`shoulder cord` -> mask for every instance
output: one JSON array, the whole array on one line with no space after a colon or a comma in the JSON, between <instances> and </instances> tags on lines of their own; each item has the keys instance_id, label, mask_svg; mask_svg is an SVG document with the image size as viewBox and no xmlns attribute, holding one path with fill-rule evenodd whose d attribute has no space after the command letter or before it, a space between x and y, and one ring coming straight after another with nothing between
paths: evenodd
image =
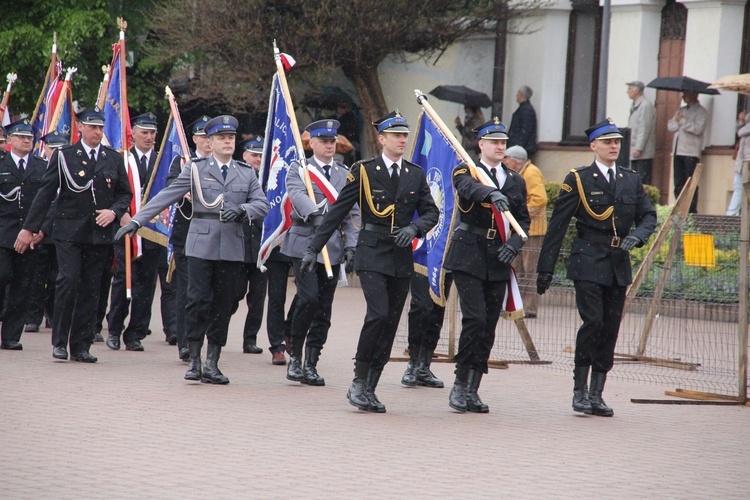
<instances>
[{"instance_id":1,"label":"shoulder cord","mask_svg":"<svg viewBox=\"0 0 750 500\"><path fill-rule=\"evenodd\" d=\"M581 179L577 171L573 170L573 173L576 179L580 203L581 201L586 212L593 218L599 221L604 221L611 216L614 235L617 236L617 231L615 225L614 210L614 206L608 207L605 211L600 214L594 212L589 205L586 199Z\"/></svg>"},{"instance_id":2,"label":"shoulder cord","mask_svg":"<svg viewBox=\"0 0 750 500\"><path fill-rule=\"evenodd\" d=\"M369 178L366 171L364 164L361 164L359 169L360 175L360 194L359 201L361 210L362 204L362 191L364 187L365 197L369 207L372 212L376 217L383 218L391 217L391 227L393 227L395 215L395 204L387 205L382 211L376 210L375 206L372 199L372 194L370 188Z\"/></svg>"},{"instance_id":3,"label":"shoulder cord","mask_svg":"<svg viewBox=\"0 0 750 500\"><path fill-rule=\"evenodd\" d=\"M195 162L192 162L191 169L191 198L195 200L195 190L197 190L198 199L205 208L212 209L223 205L224 200L223 193L219 194L213 202L206 202L204 197L203 197L198 168Z\"/></svg>"},{"instance_id":4,"label":"shoulder cord","mask_svg":"<svg viewBox=\"0 0 750 500\"><path fill-rule=\"evenodd\" d=\"M92 194L94 205L96 205L96 200L95 191L93 187L93 178L89 180L86 184L82 186L78 184L72 176L67 165L65 158L62 152L58 152L59 185L58 192L59 193L62 187L62 179L65 178L67 188L74 193L80 193L90 189Z\"/></svg>"},{"instance_id":5,"label":"shoulder cord","mask_svg":"<svg viewBox=\"0 0 750 500\"><path fill-rule=\"evenodd\" d=\"M193 213L192 204L191 207L191 213L189 216L184 212L182 208L185 203L185 199L183 196L183 199L179 202L175 204L175 207L186 220L191 220L192 218ZM192 201L192 193L190 199L191 203ZM186 164L183 168L187 166Z\"/></svg>"},{"instance_id":6,"label":"shoulder cord","mask_svg":"<svg viewBox=\"0 0 750 500\"><path fill-rule=\"evenodd\" d=\"M12 189L8 194L4 194L0 191L0 198L8 202L13 202L19 200L20 196L21 186L19 185Z\"/></svg>"},{"instance_id":7,"label":"shoulder cord","mask_svg":"<svg viewBox=\"0 0 750 500\"><path fill-rule=\"evenodd\" d=\"M462 213L469 213L473 208L476 202L472 202L470 206L465 211L461 206L460 202L460 198L457 192L455 192L455 198L456 202L455 204ZM468 169L472 178L478 182L482 182L478 179L478 175L475 170ZM491 208L491 203L480 203L480 205L486 208ZM491 218L491 227L494 228L495 226L495 218L493 215Z\"/></svg>"}]
</instances>

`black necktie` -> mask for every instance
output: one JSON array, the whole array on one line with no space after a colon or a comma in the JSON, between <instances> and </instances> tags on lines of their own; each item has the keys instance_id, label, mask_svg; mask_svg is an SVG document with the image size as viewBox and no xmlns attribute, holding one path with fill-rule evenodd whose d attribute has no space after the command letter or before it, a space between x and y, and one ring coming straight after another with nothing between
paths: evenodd
<instances>
[{"instance_id":1,"label":"black necktie","mask_svg":"<svg viewBox=\"0 0 750 500\"><path fill-rule=\"evenodd\" d=\"M147 173L148 165L146 154L142 155L140 162L141 174L144 177Z\"/></svg>"},{"instance_id":2,"label":"black necktie","mask_svg":"<svg viewBox=\"0 0 750 500\"><path fill-rule=\"evenodd\" d=\"M90 160L95 163L96 161L96 151L93 149L91 149L90 152Z\"/></svg>"},{"instance_id":3,"label":"black necktie","mask_svg":"<svg viewBox=\"0 0 750 500\"><path fill-rule=\"evenodd\" d=\"M21 173L23 173L25 165L24 166L25 160L22 158L21 158L18 163L18 168Z\"/></svg>"},{"instance_id":4,"label":"black necktie","mask_svg":"<svg viewBox=\"0 0 750 500\"><path fill-rule=\"evenodd\" d=\"M493 180L496 186L499 186L499 182L496 175L497 169L493 167L493 168L490 169L490 173Z\"/></svg>"},{"instance_id":5,"label":"black necktie","mask_svg":"<svg viewBox=\"0 0 750 500\"><path fill-rule=\"evenodd\" d=\"M228 171L228 169L227 165L222 165L222 167L221 167L223 179L226 180Z\"/></svg>"},{"instance_id":6,"label":"black necktie","mask_svg":"<svg viewBox=\"0 0 750 500\"><path fill-rule=\"evenodd\" d=\"M613 187L615 186L615 182L614 167L612 167L608 169L608 179L611 186Z\"/></svg>"},{"instance_id":7,"label":"black necktie","mask_svg":"<svg viewBox=\"0 0 750 500\"><path fill-rule=\"evenodd\" d=\"M399 176L398 167L395 163L391 166L392 170L391 178L394 192L397 191L398 186L399 182Z\"/></svg>"},{"instance_id":8,"label":"black necktie","mask_svg":"<svg viewBox=\"0 0 750 500\"><path fill-rule=\"evenodd\" d=\"M330 172L331 166L329 165L325 165L323 166L324 172L324 176L325 174L326 179L330 181Z\"/></svg>"}]
</instances>

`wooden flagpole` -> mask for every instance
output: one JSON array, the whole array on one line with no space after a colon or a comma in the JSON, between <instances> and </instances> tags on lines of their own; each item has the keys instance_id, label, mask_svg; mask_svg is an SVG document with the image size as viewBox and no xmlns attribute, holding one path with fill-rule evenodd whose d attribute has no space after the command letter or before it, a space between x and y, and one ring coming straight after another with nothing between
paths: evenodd
<instances>
[{"instance_id":1,"label":"wooden flagpole","mask_svg":"<svg viewBox=\"0 0 750 500\"><path fill-rule=\"evenodd\" d=\"M125 76L126 66L125 30L127 29L127 23L124 19L117 17L117 23L120 30L119 38L120 56L119 60L120 82L120 93L122 108L120 113L121 121L123 157L126 171L127 171L129 162L129 150L127 142L127 124L125 118L125 113L127 110L127 100ZM132 298L132 282L131 259L131 242L137 235L124 238L125 252L125 276L126 296L127 300Z\"/></svg>"},{"instance_id":2,"label":"wooden flagpole","mask_svg":"<svg viewBox=\"0 0 750 500\"><path fill-rule=\"evenodd\" d=\"M183 127L178 107L173 94L169 86L165 86L165 92L170 104L170 108L172 113L172 118L174 121L180 143L183 150L183 164L187 164L190 158L190 150Z\"/></svg>"},{"instance_id":3,"label":"wooden flagpole","mask_svg":"<svg viewBox=\"0 0 750 500\"><path fill-rule=\"evenodd\" d=\"M110 65L103 65L102 70L104 74L103 79L101 83L97 99L97 105L100 109L104 108L106 96L108 91L110 74Z\"/></svg>"},{"instance_id":4,"label":"wooden flagpole","mask_svg":"<svg viewBox=\"0 0 750 500\"><path fill-rule=\"evenodd\" d=\"M448 140L464 161L477 179L485 185L490 186L481 176L476 175L476 166L471 158L436 112L428 102L426 96L419 90L415 88L415 93L417 97L417 101L423 108ZM518 235L525 241L528 239L528 236L518 223L510 211L504 211L503 214Z\"/></svg>"},{"instance_id":5,"label":"wooden flagpole","mask_svg":"<svg viewBox=\"0 0 750 500\"><path fill-rule=\"evenodd\" d=\"M304 171L304 178L308 194L311 200L315 203L315 197L307 165L301 138L298 127L291 97L289 92L284 70L279 50L274 40L274 55L282 91L290 119L293 136L298 150L298 160ZM324 266L329 279L333 278L332 269L328 252L325 246L321 249L321 255L324 262Z\"/></svg>"}]
</instances>

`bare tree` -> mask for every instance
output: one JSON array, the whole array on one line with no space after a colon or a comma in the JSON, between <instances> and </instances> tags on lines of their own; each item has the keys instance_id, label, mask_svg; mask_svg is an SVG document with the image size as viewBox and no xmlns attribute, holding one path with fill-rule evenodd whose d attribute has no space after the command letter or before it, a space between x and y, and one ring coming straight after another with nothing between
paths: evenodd
<instances>
[{"instance_id":1,"label":"bare tree","mask_svg":"<svg viewBox=\"0 0 750 500\"><path fill-rule=\"evenodd\" d=\"M314 2L282 0L163 0L154 8L153 27L157 42L150 46L150 55L159 63L173 65L178 71L191 72L190 95L211 102L223 102L233 109L246 109L266 100L270 76L275 70L271 46L275 38L282 51L292 54L298 61L299 70L317 71L340 67L355 87L366 120L371 121L388 112L377 72L379 64L388 56L407 58L431 58L457 41L493 28L500 16L512 17L526 14L549 2L545 0L522 0L512 3L495 0L474 1L468 0L351 0L347 1L321 0ZM368 143L375 144L375 131L366 126Z\"/></svg>"}]
</instances>

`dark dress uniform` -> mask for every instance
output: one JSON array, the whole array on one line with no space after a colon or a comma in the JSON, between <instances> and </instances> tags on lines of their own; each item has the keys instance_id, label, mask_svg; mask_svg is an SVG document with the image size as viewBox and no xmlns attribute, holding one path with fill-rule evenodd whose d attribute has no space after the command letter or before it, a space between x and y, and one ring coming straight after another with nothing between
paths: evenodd
<instances>
[{"instance_id":1,"label":"dark dress uniform","mask_svg":"<svg viewBox=\"0 0 750 500\"><path fill-rule=\"evenodd\" d=\"M122 157L117 151L101 144L93 162L81 142L55 150L23 228L35 233L41 228L48 208L56 200L53 223L59 272L56 286L52 340L52 345L63 350L69 343L72 359L78 359L82 353L87 353L93 340L96 315L99 293L102 273L113 242L114 230L120 217L127 211L132 196ZM117 218L105 228L96 223L96 210L112 210Z\"/></svg>"},{"instance_id":2,"label":"dark dress uniform","mask_svg":"<svg viewBox=\"0 0 750 500\"><path fill-rule=\"evenodd\" d=\"M8 286L6 310L2 320L2 341L0 348L18 350L23 348L19 342L26 322L27 300L29 296L33 274L41 256L39 248L20 254L15 251L14 244L23 224L46 171L47 161L29 154L19 159L17 164L13 153L9 153L0 160L0 288L4 289ZM8 130L13 133L12 123ZM23 169L18 165L23 161Z\"/></svg>"},{"instance_id":3,"label":"dark dress uniform","mask_svg":"<svg viewBox=\"0 0 750 500\"><path fill-rule=\"evenodd\" d=\"M388 360L409 287L409 280L414 270L412 246L398 247L392 234L399 229L412 225L416 230L416 237L423 236L438 223L439 213L422 168L402 158L398 184L395 188L390 172L391 164L382 156L355 163L348 174L347 183L330 209L310 243L309 249L319 252L356 203L360 202L361 226L355 253L354 268L359 277L367 305L367 311L361 331L355 358L355 378L350 389L350 403L367 411L385 412L385 408L373 395L383 369ZM380 133L407 133L408 129L404 118L393 114L378 121ZM355 404L354 399L361 400L364 395L370 404ZM381 128L383 123L392 124L388 129ZM416 212L420 217L413 219Z\"/></svg>"},{"instance_id":4,"label":"dark dress uniform","mask_svg":"<svg viewBox=\"0 0 750 500\"><path fill-rule=\"evenodd\" d=\"M566 277L574 281L577 307L583 323L577 333L574 376L577 390L584 390L590 366L592 368L591 393L600 395L608 371L613 367L613 359L627 287L632 281L629 253L618 246L628 235L637 238L637 246L644 245L656 227L656 213L644 190L639 174L632 170L619 166L615 167L615 186L611 185L595 163L574 169L566 176L555 205L541 251L537 269L541 280L542 272L552 275L565 233L572 217L576 218L576 237L573 242ZM621 137L613 123L615 133L611 132L604 137ZM538 286L540 294L546 288Z\"/></svg>"},{"instance_id":5,"label":"dark dress uniform","mask_svg":"<svg viewBox=\"0 0 750 500\"><path fill-rule=\"evenodd\" d=\"M498 255L504 245L512 248L516 254L521 251L524 241L516 232L507 235L504 244L488 198L498 189L508 200L510 211L524 231L528 231L530 220L526 204L526 191L525 182L521 176L501 164L495 168L504 172L506 181L499 187L496 170L480 162L476 169L483 170L495 185L486 186L473 176L467 165L461 163L453 171L453 184L458 197L458 224L452 236L444 267L452 271L455 286L459 295L462 313L462 327L456 359L456 381L453 392L465 386L467 392L466 405L452 406L460 411L487 412L487 407L475 396L483 374L488 372L488 361L495 337L495 331L512 271L510 265L498 261Z\"/></svg>"}]
</instances>

